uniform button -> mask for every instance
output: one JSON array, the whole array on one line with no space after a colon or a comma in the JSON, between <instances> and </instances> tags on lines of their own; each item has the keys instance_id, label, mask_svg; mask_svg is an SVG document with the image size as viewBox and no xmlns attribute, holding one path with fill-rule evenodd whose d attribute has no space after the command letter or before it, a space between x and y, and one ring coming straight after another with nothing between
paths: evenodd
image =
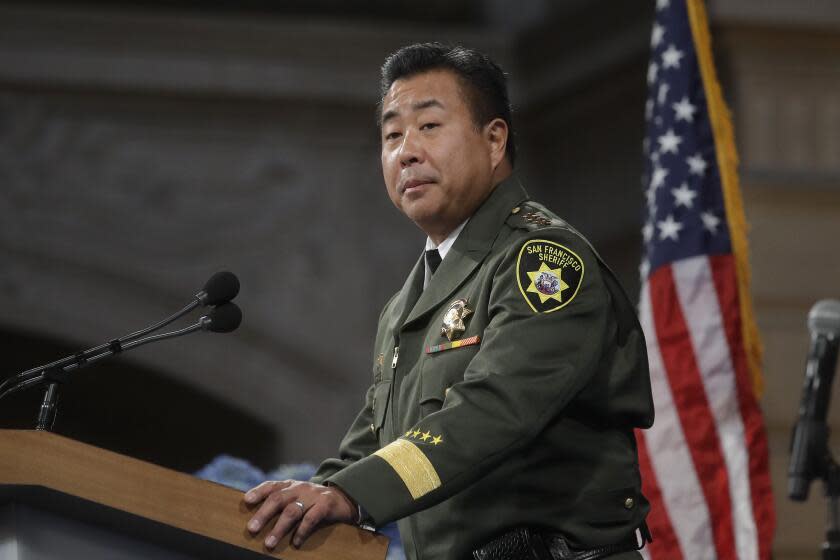
<instances>
[{"instance_id":1,"label":"uniform button","mask_svg":"<svg viewBox=\"0 0 840 560\"><path fill-rule=\"evenodd\" d=\"M512 208L511 214L516 214L520 212L521 208L519 206Z\"/></svg>"},{"instance_id":2,"label":"uniform button","mask_svg":"<svg viewBox=\"0 0 840 560\"><path fill-rule=\"evenodd\" d=\"M634 502L633 498L627 498L624 502L624 507L627 509L632 509L633 507L635 502Z\"/></svg>"},{"instance_id":3,"label":"uniform button","mask_svg":"<svg viewBox=\"0 0 840 560\"><path fill-rule=\"evenodd\" d=\"M370 429L373 434L377 433L376 432L374 424L370 424Z\"/></svg>"}]
</instances>

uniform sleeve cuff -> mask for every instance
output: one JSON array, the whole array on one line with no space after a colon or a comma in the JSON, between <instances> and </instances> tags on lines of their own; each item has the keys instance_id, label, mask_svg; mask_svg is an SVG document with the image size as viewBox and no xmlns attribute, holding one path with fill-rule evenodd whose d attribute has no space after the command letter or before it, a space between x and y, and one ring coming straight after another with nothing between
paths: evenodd
<instances>
[{"instance_id":1,"label":"uniform sleeve cuff","mask_svg":"<svg viewBox=\"0 0 840 560\"><path fill-rule=\"evenodd\" d=\"M403 481L385 460L378 456L371 455L332 475L325 481L337 485L361 507L375 526L380 526L413 513L414 500Z\"/></svg>"}]
</instances>

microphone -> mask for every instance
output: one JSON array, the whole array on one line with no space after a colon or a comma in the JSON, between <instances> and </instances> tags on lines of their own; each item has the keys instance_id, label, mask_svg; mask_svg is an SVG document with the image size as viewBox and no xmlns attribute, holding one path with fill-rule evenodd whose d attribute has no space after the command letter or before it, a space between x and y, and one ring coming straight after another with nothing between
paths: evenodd
<instances>
[{"instance_id":1,"label":"microphone","mask_svg":"<svg viewBox=\"0 0 840 560\"><path fill-rule=\"evenodd\" d=\"M150 336L122 344L118 348L108 346L96 355L88 356L83 360L60 366L42 368L38 375L24 380L4 391L0 390L0 398L18 391L47 382L62 381L67 374L107 357L122 352L150 343L186 335L200 330L223 333L231 332L237 329L241 323L242 313L239 307L230 301L212 309L207 315L203 316L193 325L177 330Z\"/></svg>"},{"instance_id":2,"label":"microphone","mask_svg":"<svg viewBox=\"0 0 840 560\"><path fill-rule=\"evenodd\" d=\"M195 297L203 306L209 305L213 306L225 303L234 299L239 294L240 284L238 279L232 272L226 271L222 271L216 273L206 282L202 291L198 292Z\"/></svg>"},{"instance_id":3,"label":"microphone","mask_svg":"<svg viewBox=\"0 0 840 560\"><path fill-rule=\"evenodd\" d=\"M73 365L93 359L98 359L103 350L112 350L108 355L118 352L127 347L129 342L137 339L158 330L184 316L199 306L225 304L238 295L240 284L238 279L232 272L222 271L214 274L205 284L202 290L197 293L192 301L176 313L148 327L73 355L17 374L7 378L0 383L0 398L12 391L11 386L18 386L32 379L41 379L46 371L62 371L65 366ZM231 316L227 321L237 323L231 330L238 326L239 322L233 321ZM207 317L212 321L213 311ZM233 312L228 311L220 313L228 314ZM238 316L241 322L241 311Z\"/></svg>"},{"instance_id":4,"label":"microphone","mask_svg":"<svg viewBox=\"0 0 840 560\"><path fill-rule=\"evenodd\" d=\"M241 309L235 303L229 302L216 307L207 315L200 318L199 323L203 329L212 332L226 333L231 332L237 329L241 323L242 317Z\"/></svg>"},{"instance_id":5,"label":"microphone","mask_svg":"<svg viewBox=\"0 0 840 560\"><path fill-rule=\"evenodd\" d=\"M830 457L827 444L829 432L826 419L837 361L840 338L840 300L821 300L815 304L809 312L807 324L811 334L811 342L807 360L798 420L794 427L790 448L791 456L788 474L788 493L791 500L802 501L807 499L811 481L815 478L825 478Z\"/></svg>"},{"instance_id":6,"label":"microphone","mask_svg":"<svg viewBox=\"0 0 840 560\"><path fill-rule=\"evenodd\" d=\"M216 272L205 284L204 288L195 295L192 301L178 312L149 327L125 336L119 339L120 343L136 339L158 330L191 312L199 306L216 305L228 302L237 296L240 286L238 278L232 273L227 271ZM94 351L101 349L97 347Z\"/></svg>"}]
</instances>

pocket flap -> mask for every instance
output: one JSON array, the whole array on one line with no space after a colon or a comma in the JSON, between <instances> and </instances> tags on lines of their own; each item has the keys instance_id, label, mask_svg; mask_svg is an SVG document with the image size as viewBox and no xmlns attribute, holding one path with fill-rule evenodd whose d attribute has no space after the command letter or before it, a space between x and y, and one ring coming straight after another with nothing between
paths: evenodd
<instances>
[{"instance_id":1,"label":"pocket flap","mask_svg":"<svg viewBox=\"0 0 840 560\"><path fill-rule=\"evenodd\" d=\"M373 420L374 426L377 430L383 426L390 396L391 380L380 382L374 389L373 406Z\"/></svg>"}]
</instances>

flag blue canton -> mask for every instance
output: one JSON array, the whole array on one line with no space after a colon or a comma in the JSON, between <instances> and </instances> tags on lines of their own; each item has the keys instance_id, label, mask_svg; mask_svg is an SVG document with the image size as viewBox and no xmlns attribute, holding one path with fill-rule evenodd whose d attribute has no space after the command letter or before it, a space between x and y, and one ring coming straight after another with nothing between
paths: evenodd
<instances>
[{"instance_id":1,"label":"flag blue canton","mask_svg":"<svg viewBox=\"0 0 840 560\"><path fill-rule=\"evenodd\" d=\"M725 213L721 182L716 156L713 133L684 1L657 0L657 12L651 35L651 61L648 68L648 96L645 111L647 133L643 145L646 164L643 182L646 203L645 224L643 228L644 254L640 270L643 280L659 267L694 256L726 254L731 253L731 243Z\"/></svg>"}]
</instances>

